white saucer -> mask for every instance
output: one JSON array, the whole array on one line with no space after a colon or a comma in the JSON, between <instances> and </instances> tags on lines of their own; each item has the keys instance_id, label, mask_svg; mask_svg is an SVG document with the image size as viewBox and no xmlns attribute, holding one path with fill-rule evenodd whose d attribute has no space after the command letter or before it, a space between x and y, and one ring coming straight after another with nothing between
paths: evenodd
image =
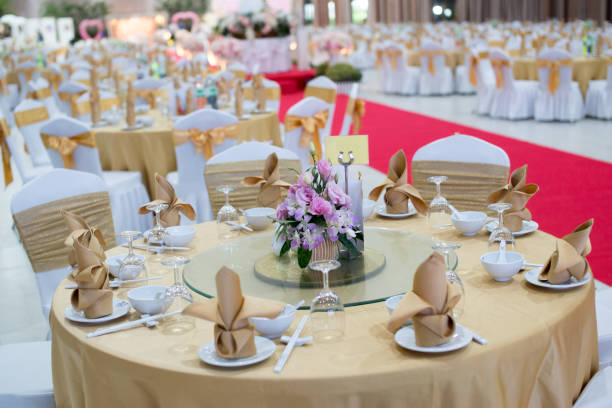
<instances>
[{"instance_id":1,"label":"white saucer","mask_svg":"<svg viewBox=\"0 0 612 408\"><path fill-rule=\"evenodd\" d=\"M206 363L211 365L223 367L242 367L258 363L267 359L274 354L276 347L274 342L264 337L255 336L255 340L256 354L249 357L237 359L228 359L218 356L213 341L204 345L199 349L198 354L201 360Z\"/></svg>"},{"instance_id":2,"label":"white saucer","mask_svg":"<svg viewBox=\"0 0 612 408\"><path fill-rule=\"evenodd\" d=\"M516 237L528 234L538 230L539 226L538 222L532 221L522 221L522 229L519 231L511 233ZM485 228L491 233L497 226L498 222L495 220L486 224Z\"/></svg>"},{"instance_id":3,"label":"white saucer","mask_svg":"<svg viewBox=\"0 0 612 408\"><path fill-rule=\"evenodd\" d=\"M113 312L109 315L104 316L97 318L90 319L85 317L81 312L76 311L70 306L65 309L64 316L69 320L80 323L102 323L119 318L127 314L130 310L130 305L127 301L115 298L113 300Z\"/></svg>"},{"instance_id":4,"label":"white saucer","mask_svg":"<svg viewBox=\"0 0 612 408\"><path fill-rule=\"evenodd\" d=\"M394 337L397 344L406 349L419 352L428 353L442 353L457 350L466 347L472 340L472 335L461 326L456 323L456 331L449 341L438 346L426 347L417 346L415 340L414 326L405 326L396 332Z\"/></svg>"},{"instance_id":5,"label":"white saucer","mask_svg":"<svg viewBox=\"0 0 612 408\"><path fill-rule=\"evenodd\" d=\"M399 219L406 218L411 216L417 214L417 212L411 201L409 201L408 213L400 214L393 214L386 211L386 204L380 204L376 206L375 211L377 215L388 218Z\"/></svg>"},{"instance_id":6,"label":"white saucer","mask_svg":"<svg viewBox=\"0 0 612 408\"><path fill-rule=\"evenodd\" d=\"M592 276L589 270L581 281L572 276L568 282L561 284L552 284L547 282L539 281L538 278L539 274L541 273L542 267L538 267L525 272L525 279L530 283L536 286L557 290L562 290L569 289L577 287L584 285L590 281Z\"/></svg>"},{"instance_id":7,"label":"white saucer","mask_svg":"<svg viewBox=\"0 0 612 408\"><path fill-rule=\"evenodd\" d=\"M127 126L127 125L121 128L121 130L126 131L136 130L144 127L142 123L138 123L134 126Z\"/></svg>"}]
</instances>

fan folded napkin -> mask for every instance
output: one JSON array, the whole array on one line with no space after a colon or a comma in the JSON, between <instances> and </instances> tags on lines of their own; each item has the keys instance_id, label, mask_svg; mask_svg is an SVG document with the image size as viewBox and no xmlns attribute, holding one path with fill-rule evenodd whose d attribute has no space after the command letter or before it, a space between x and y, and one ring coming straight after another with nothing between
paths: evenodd
<instances>
[{"instance_id":1,"label":"fan folded napkin","mask_svg":"<svg viewBox=\"0 0 612 408\"><path fill-rule=\"evenodd\" d=\"M401 149L390 158L387 178L370 192L369 199L376 201L382 192L386 189L384 199L386 206L387 212L393 214L404 214L409 212L409 198L419 213L425 213L427 210L427 206L418 191L415 187L407 183L407 165L405 153Z\"/></svg>"},{"instance_id":2,"label":"fan folded napkin","mask_svg":"<svg viewBox=\"0 0 612 408\"><path fill-rule=\"evenodd\" d=\"M283 303L253 297L243 296L240 284L240 279L237 273L226 267L222 267L216 275L217 298L208 299L201 303L192 303L183 310L184 314L214 322L214 343L217 354L221 357L231 359L245 358L257 353L254 340L254 329L247 319L251 317L259 317L274 318L282 312L285 306Z\"/></svg>"},{"instance_id":3,"label":"fan folded napkin","mask_svg":"<svg viewBox=\"0 0 612 408\"><path fill-rule=\"evenodd\" d=\"M106 259L104 248L106 244L101 231L94 227L90 227L86 221L80 216L68 211L62 210L61 213L63 216L70 233L63 243L71 249L68 256L69 264L73 266L77 264L76 254L73 247L75 239L86 231L90 231L92 233L92 237L89 242L88 248L102 260ZM76 276L77 269L72 270L72 277Z\"/></svg>"},{"instance_id":4,"label":"fan folded napkin","mask_svg":"<svg viewBox=\"0 0 612 408\"><path fill-rule=\"evenodd\" d=\"M240 118L244 115L243 108L243 103L244 99L243 92L242 81L238 80L236 84L234 92L235 100L235 116L239 118Z\"/></svg>"},{"instance_id":5,"label":"fan folded napkin","mask_svg":"<svg viewBox=\"0 0 612 408\"><path fill-rule=\"evenodd\" d=\"M191 205L182 201L177 197L174 189L170 183L163 177L157 173L155 174L156 186L156 199L141 206L138 212L140 214L146 214L152 211L146 208L150 205L163 203L168 204L168 208L160 212L160 220L163 227L167 227L180 225L180 213L182 213L191 220L196 220L196 213Z\"/></svg>"},{"instance_id":6,"label":"fan folded napkin","mask_svg":"<svg viewBox=\"0 0 612 408\"><path fill-rule=\"evenodd\" d=\"M412 318L415 334L415 341L418 346L427 347L439 345L448 341L454 333L456 326L452 311L453 307L457 304L461 296L460 292L446 281L446 267L442 256L434 251L416 270L413 283L413 290L404 296L392 314L387 327L391 332L395 332L402 327L407 319Z\"/></svg>"},{"instance_id":7,"label":"fan folded napkin","mask_svg":"<svg viewBox=\"0 0 612 408\"><path fill-rule=\"evenodd\" d=\"M126 105L126 123L128 127L133 127L136 125L135 106L135 95L132 83L128 80L127 96Z\"/></svg>"},{"instance_id":8,"label":"fan folded napkin","mask_svg":"<svg viewBox=\"0 0 612 408\"><path fill-rule=\"evenodd\" d=\"M253 76L252 84L253 94L256 101L256 109L261 112L266 110L266 99L265 88L263 83L262 74L258 74Z\"/></svg>"},{"instance_id":9,"label":"fan folded napkin","mask_svg":"<svg viewBox=\"0 0 612 408\"><path fill-rule=\"evenodd\" d=\"M591 252L591 245L589 236L593 225L594 220L590 219L579 226L571 233L556 241L556 249L546 263L538 278L541 281L547 281L551 284L562 284L567 282L572 276L579 280L583 279L589 269L589 265L585 257Z\"/></svg>"},{"instance_id":10,"label":"fan folded napkin","mask_svg":"<svg viewBox=\"0 0 612 408\"><path fill-rule=\"evenodd\" d=\"M513 232L521 231L523 221L530 221L532 218L531 212L525 207L530 198L538 192L539 188L537 184L526 184L526 180L527 164L512 172L509 183L505 186L493 192L489 197L489 203L503 202L512 204L512 208L508 211L504 213L504 226Z\"/></svg>"},{"instance_id":11,"label":"fan folded napkin","mask_svg":"<svg viewBox=\"0 0 612 408\"><path fill-rule=\"evenodd\" d=\"M281 200L281 188L290 189L291 184L281 180L280 177L280 170L276 153L271 153L267 158L264 166L263 177L250 176L243 179L242 184L248 186L260 186L260 191L257 198L258 205L265 207L276 207Z\"/></svg>"},{"instance_id":12,"label":"fan folded napkin","mask_svg":"<svg viewBox=\"0 0 612 408\"><path fill-rule=\"evenodd\" d=\"M90 230L86 230L74 239L73 247L77 264L77 268L75 279L78 286L72 293L71 298L72 307L77 311L83 311L87 318L96 318L111 314L113 311L113 294L109 286L108 268L97 254L95 250L91 249L92 241L98 241Z\"/></svg>"}]
</instances>

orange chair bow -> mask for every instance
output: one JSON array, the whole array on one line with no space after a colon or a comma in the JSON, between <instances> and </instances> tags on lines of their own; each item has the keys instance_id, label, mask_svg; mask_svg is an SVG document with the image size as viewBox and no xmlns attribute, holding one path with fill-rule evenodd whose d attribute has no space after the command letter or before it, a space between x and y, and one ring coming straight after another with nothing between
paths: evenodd
<instances>
[{"instance_id":1,"label":"orange chair bow","mask_svg":"<svg viewBox=\"0 0 612 408\"><path fill-rule=\"evenodd\" d=\"M560 66L572 67L572 59L550 60L542 59L538 61L538 68L548 68L548 86L550 93L554 95L556 91L560 85Z\"/></svg>"},{"instance_id":2,"label":"orange chair bow","mask_svg":"<svg viewBox=\"0 0 612 408\"><path fill-rule=\"evenodd\" d=\"M361 99L357 98L357 99L350 98L348 102L347 107L346 114L351 116L353 125L353 134L355 134L360 130L362 123L362 118L365 113L365 101Z\"/></svg>"},{"instance_id":3,"label":"orange chair bow","mask_svg":"<svg viewBox=\"0 0 612 408\"><path fill-rule=\"evenodd\" d=\"M90 131L70 137L61 137L44 133L40 134L42 140L45 147L56 151L61 155L64 168L69 169L75 167L75 163L73 155L74 152L79 145L92 148L96 148L96 142L94 136Z\"/></svg>"},{"instance_id":4,"label":"orange chair bow","mask_svg":"<svg viewBox=\"0 0 612 408\"><path fill-rule=\"evenodd\" d=\"M499 89L503 87L504 86L503 67L511 68L510 67L510 61L508 60L500 60L492 59L491 61L491 65L495 73L496 79L496 88Z\"/></svg>"},{"instance_id":5,"label":"orange chair bow","mask_svg":"<svg viewBox=\"0 0 612 408\"><path fill-rule=\"evenodd\" d=\"M425 57L428 58L428 69L429 73L433 76L435 75L435 71L434 58L437 55L443 55L445 51L441 50L421 50L419 53L421 57Z\"/></svg>"},{"instance_id":6,"label":"orange chair bow","mask_svg":"<svg viewBox=\"0 0 612 408\"><path fill-rule=\"evenodd\" d=\"M238 127L235 123L231 125L214 128L207 130L192 129L186 130L174 130L173 136L175 145L178 146L190 141L194 144L195 151L203 154L206 159L210 159L214 155L213 146L222 144L226 138L236 139L238 135Z\"/></svg>"},{"instance_id":7,"label":"orange chair bow","mask_svg":"<svg viewBox=\"0 0 612 408\"><path fill-rule=\"evenodd\" d=\"M5 186L7 186L13 181L13 177L12 172L10 161L11 155L6 139L10 134L10 129L8 126L5 117L0 120L0 150L2 158L3 166L4 178Z\"/></svg>"},{"instance_id":8,"label":"orange chair bow","mask_svg":"<svg viewBox=\"0 0 612 408\"><path fill-rule=\"evenodd\" d=\"M315 148L316 155L320 160L322 157L322 150L319 133L319 129L324 128L327 122L329 114L328 109L321 111L310 117L306 117L291 115L286 115L284 124L285 126L285 131L290 131L299 127L303 129L299 144L301 147L308 147L312 141Z\"/></svg>"},{"instance_id":9,"label":"orange chair bow","mask_svg":"<svg viewBox=\"0 0 612 408\"><path fill-rule=\"evenodd\" d=\"M475 87L476 85L477 87L477 68L479 63L479 59L478 56L472 55L470 57L469 79L470 84Z\"/></svg>"}]
</instances>

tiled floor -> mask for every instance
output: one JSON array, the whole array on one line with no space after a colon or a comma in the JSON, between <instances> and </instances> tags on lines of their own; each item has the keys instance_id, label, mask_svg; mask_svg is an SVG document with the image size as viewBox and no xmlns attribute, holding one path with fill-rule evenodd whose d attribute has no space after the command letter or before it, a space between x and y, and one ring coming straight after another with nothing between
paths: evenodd
<instances>
[{"instance_id":1,"label":"tiled floor","mask_svg":"<svg viewBox=\"0 0 612 408\"><path fill-rule=\"evenodd\" d=\"M365 74L361 94L363 98L398 108L412 111L502 134L514 138L528 141L612 163L612 122L599 121L587 119L572 124L564 123L540 123L533 121L502 121L474 115L472 111L475 101L475 96L423 97L411 97L384 95L377 91L376 72L370 71ZM35 279L26 255L19 242L16 232L11 228L12 224L9 208L11 195L21 183L17 180L9 189L0 191L0 311L0 344L43 339L47 332L47 325L42 315ZM597 287L606 286L597 282Z\"/></svg>"}]
</instances>

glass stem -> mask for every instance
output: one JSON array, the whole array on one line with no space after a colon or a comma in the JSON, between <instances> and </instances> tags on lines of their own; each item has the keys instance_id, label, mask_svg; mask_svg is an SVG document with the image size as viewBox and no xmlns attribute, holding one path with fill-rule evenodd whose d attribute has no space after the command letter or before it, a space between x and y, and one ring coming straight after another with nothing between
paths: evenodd
<instances>
[{"instance_id":1,"label":"glass stem","mask_svg":"<svg viewBox=\"0 0 612 408\"><path fill-rule=\"evenodd\" d=\"M437 182L436 185L436 197L442 196L441 195L441 191L440 182Z\"/></svg>"},{"instance_id":2,"label":"glass stem","mask_svg":"<svg viewBox=\"0 0 612 408\"><path fill-rule=\"evenodd\" d=\"M450 270L449 259L449 253L448 251L444 251L443 254L444 260L447 270Z\"/></svg>"},{"instance_id":3,"label":"glass stem","mask_svg":"<svg viewBox=\"0 0 612 408\"><path fill-rule=\"evenodd\" d=\"M175 286L179 286L179 269L178 265L175 265L174 268L174 284Z\"/></svg>"},{"instance_id":4,"label":"glass stem","mask_svg":"<svg viewBox=\"0 0 612 408\"><path fill-rule=\"evenodd\" d=\"M225 194L225 205L228 206L229 206L229 192L226 191Z\"/></svg>"},{"instance_id":5,"label":"glass stem","mask_svg":"<svg viewBox=\"0 0 612 408\"><path fill-rule=\"evenodd\" d=\"M329 287L329 282L328 275L329 271L328 269L324 269L322 272L323 276L323 291L326 292L330 292Z\"/></svg>"},{"instance_id":6,"label":"glass stem","mask_svg":"<svg viewBox=\"0 0 612 408\"><path fill-rule=\"evenodd\" d=\"M156 228L161 228L160 215L160 211L156 211L155 214L156 224Z\"/></svg>"},{"instance_id":7,"label":"glass stem","mask_svg":"<svg viewBox=\"0 0 612 408\"><path fill-rule=\"evenodd\" d=\"M128 257L130 257L130 259L133 259L134 255L133 248L133 237L129 236L131 237L128 237L128 246L129 250Z\"/></svg>"},{"instance_id":8,"label":"glass stem","mask_svg":"<svg viewBox=\"0 0 612 408\"><path fill-rule=\"evenodd\" d=\"M502 210L498 210L498 227L501 228L503 227L503 212Z\"/></svg>"}]
</instances>

